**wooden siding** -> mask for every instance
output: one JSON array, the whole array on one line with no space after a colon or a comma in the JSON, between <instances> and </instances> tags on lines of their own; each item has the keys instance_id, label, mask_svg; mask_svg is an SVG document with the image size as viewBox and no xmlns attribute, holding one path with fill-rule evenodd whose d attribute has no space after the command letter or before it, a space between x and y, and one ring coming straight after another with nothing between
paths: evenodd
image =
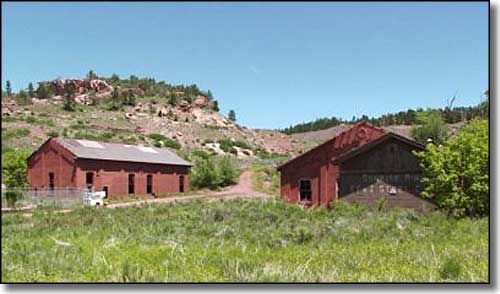
<instances>
[{"instance_id":1,"label":"wooden siding","mask_svg":"<svg viewBox=\"0 0 500 294\"><path fill-rule=\"evenodd\" d=\"M416 148L394 139L391 139L351 159L341 163L340 168L340 176L338 181L339 189L339 197L349 202L374 206L378 205L381 200L384 199L386 207L398 207L413 208L418 210L427 211L435 207L432 203L418 196L421 191L420 182L422 175L421 168L417 157L412 153Z\"/></svg>"}]
</instances>

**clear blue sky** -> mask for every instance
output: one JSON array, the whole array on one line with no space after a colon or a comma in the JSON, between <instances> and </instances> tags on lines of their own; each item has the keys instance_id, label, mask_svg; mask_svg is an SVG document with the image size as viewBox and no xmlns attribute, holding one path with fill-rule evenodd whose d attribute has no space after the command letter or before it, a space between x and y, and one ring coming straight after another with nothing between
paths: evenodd
<instances>
[{"instance_id":1,"label":"clear blue sky","mask_svg":"<svg viewBox=\"0 0 500 294\"><path fill-rule=\"evenodd\" d=\"M2 88L9 79L15 92L29 83L61 77L83 77L90 68L106 77L116 73L123 77L132 75L153 77L171 83L196 84L203 90L210 89L226 114L229 109L234 109L240 122L248 127L269 128L283 128L293 123L334 116L348 119L365 114L371 116L418 107L443 107L448 99L458 91L456 105L472 105L478 103L488 86L488 3L435 3L390 3L256 3L8 3L2 2Z\"/></svg>"}]
</instances>

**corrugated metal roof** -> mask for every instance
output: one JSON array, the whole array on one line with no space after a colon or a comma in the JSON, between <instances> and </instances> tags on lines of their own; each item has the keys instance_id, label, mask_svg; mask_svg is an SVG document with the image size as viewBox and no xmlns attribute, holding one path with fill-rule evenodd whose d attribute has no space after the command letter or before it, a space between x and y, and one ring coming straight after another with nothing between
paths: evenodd
<instances>
[{"instance_id":1,"label":"corrugated metal roof","mask_svg":"<svg viewBox=\"0 0 500 294\"><path fill-rule=\"evenodd\" d=\"M82 140L55 138L56 142L60 144L74 154L78 158L95 159L121 161L163 164L176 165L191 166L192 164L181 158L173 152L167 149L163 149L152 147L132 145L101 142Z\"/></svg>"}]
</instances>

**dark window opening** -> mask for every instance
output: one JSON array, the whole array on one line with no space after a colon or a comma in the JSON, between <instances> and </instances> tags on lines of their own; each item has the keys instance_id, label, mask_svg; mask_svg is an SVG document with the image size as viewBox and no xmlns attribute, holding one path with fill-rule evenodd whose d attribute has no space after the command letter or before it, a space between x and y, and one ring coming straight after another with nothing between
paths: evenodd
<instances>
[{"instance_id":1,"label":"dark window opening","mask_svg":"<svg viewBox=\"0 0 500 294\"><path fill-rule=\"evenodd\" d=\"M147 175L147 181L146 186L147 194L152 194L153 192L153 179L152 175Z\"/></svg>"},{"instance_id":2,"label":"dark window opening","mask_svg":"<svg viewBox=\"0 0 500 294\"><path fill-rule=\"evenodd\" d=\"M86 175L86 185L87 189L91 190L93 188L94 182L94 174L91 172L87 172Z\"/></svg>"},{"instance_id":3,"label":"dark window opening","mask_svg":"<svg viewBox=\"0 0 500 294\"><path fill-rule=\"evenodd\" d=\"M311 180L300 180L299 191L300 189L300 201L312 201L312 195L311 184Z\"/></svg>"},{"instance_id":4,"label":"dark window opening","mask_svg":"<svg viewBox=\"0 0 500 294\"><path fill-rule=\"evenodd\" d=\"M179 192L182 193L184 192L184 176L182 175L180 176L179 177Z\"/></svg>"},{"instance_id":5,"label":"dark window opening","mask_svg":"<svg viewBox=\"0 0 500 294\"><path fill-rule=\"evenodd\" d=\"M55 176L53 172L50 172L49 175L49 188L50 190L54 190L55 186Z\"/></svg>"},{"instance_id":6,"label":"dark window opening","mask_svg":"<svg viewBox=\"0 0 500 294\"><path fill-rule=\"evenodd\" d=\"M128 194L134 194L135 192L135 175L133 174L129 174L128 179Z\"/></svg>"},{"instance_id":7,"label":"dark window opening","mask_svg":"<svg viewBox=\"0 0 500 294\"><path fill-rule=\"evenodd\" d=\"M109 187L105 186L104 185L103 190L105 193L105 198L107 198L108 194L108 188Z\"/></svg>"}]
</instances>

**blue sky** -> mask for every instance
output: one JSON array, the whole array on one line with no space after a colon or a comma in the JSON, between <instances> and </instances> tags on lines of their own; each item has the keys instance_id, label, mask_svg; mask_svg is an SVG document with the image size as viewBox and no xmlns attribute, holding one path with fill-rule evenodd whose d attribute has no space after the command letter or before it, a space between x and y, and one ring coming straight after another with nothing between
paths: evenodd
<instances>
[{"instance_id":1,"label":"blue sky","mask_svg":"<svg viewBox=\"0 0 500 294\"><path fill-rule=\"evenodd\" d=\"M9 79L15 92L29 83L61 77L83 77L89 69L94 69L99 75L106 76L116 73L123 77L134 75L151 77L171 83L196 84L203 90L211 90L225 114L232 108L243 125L260 128L280 128L321 117L337 116L348 119L365 114L372 116L419 107L444 107L447 99L457 93L456 105L477 105L488 86L488 3L447 2L409 3L398 2L372 3L351 2L285 3L130 3L2 3L2 88Z\"/></svg>"}]
</instances>

